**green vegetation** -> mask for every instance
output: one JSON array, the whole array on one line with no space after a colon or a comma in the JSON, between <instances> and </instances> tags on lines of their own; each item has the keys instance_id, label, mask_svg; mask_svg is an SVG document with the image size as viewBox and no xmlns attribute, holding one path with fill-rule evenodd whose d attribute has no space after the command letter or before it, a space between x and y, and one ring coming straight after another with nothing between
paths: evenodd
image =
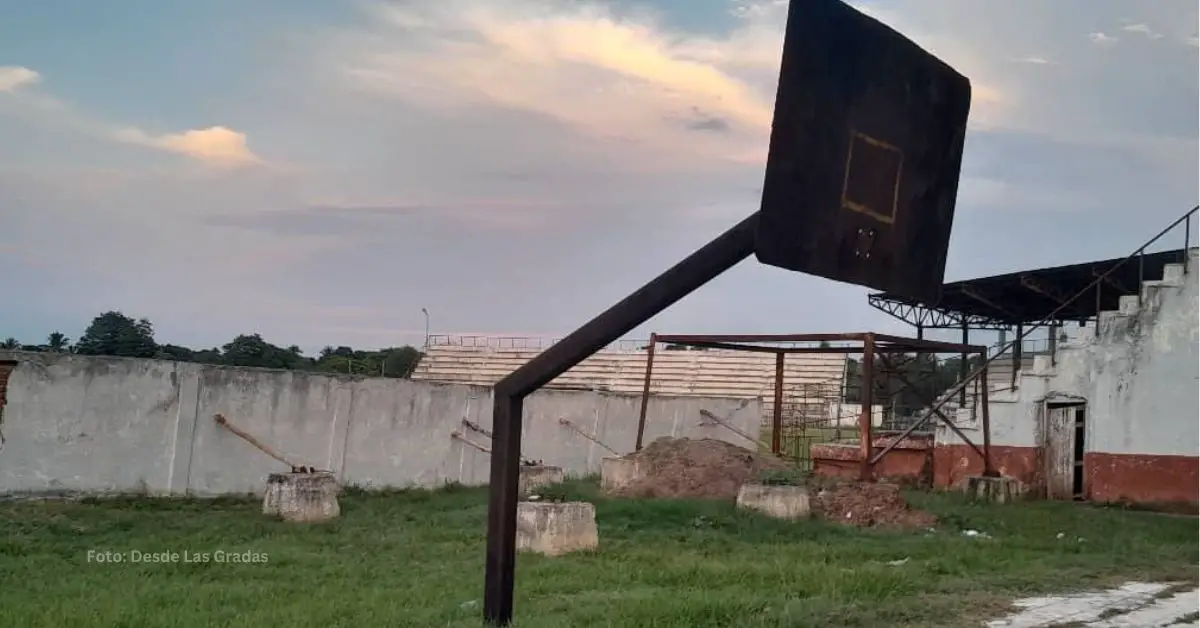
<instances>
[{"instance_id":1,"label":"green vegetation","mask_svg":"<svg viewBox=\"0 0 1200 628\"><path fill-rule=\"evenodd\" d=\"M1061 503L971 504L951 494L914 495L913 503L937 514L944 524L936 533L859 530L817 521L788 523L738 511L724 502L610 500L599 497L593 483L577 482L557 489L596 504L602 545L598 551L553 559L523 554L517 564L517 628L566 628L571 626L674 627L979 626L978 620L1002 613L1013 598L1036 593L1105 586L1131 579L1196 581L1196 519ZM0 503L0 625L53 628L108 626L180 628L224 626L352 627L367 626L480 626L487 490L452 488L436 492L344 495L342 518L330 524L299 526L264 519L255 501L172 501L126 500L85 503ZM129 554L133 551L180 553L178 560L164 564L88 563L88 551ZM217 550L231 554L267 562L217 562ZM209 561L183 563L182 553L209 554ZM988 537L964 537L965 528L986 532Z\"/></svg>"},{"instance_id":2,"label":"green vegetation","mask_svg":"<svg viewBox=\"0 0 1200 628\"><path fill-rule=\"evenodd\" d=\"M312 371L390 377L409 377L422 356L420 351L410 346L388 348L372 351L357 350L346 346L324 348L317 357L306 357L298 346L280 347L266 341L257 333L240 335L221 347L199 350L171 344L156 343L152 322L144 318L136 320L116 311L109 311L96 316L77 342L72 345L65 335L57 331L50 334L43 345L24 344L12 337L0 342L0 349L124 357L151 358L218 365Z\"/></svg>"}]
</instances>

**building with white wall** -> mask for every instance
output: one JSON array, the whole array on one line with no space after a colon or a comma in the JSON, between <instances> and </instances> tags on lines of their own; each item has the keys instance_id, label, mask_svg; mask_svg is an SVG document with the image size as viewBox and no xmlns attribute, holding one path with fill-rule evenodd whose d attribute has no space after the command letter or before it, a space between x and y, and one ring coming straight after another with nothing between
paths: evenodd
<instances>
[{"instance_id":1,"label":"building with white wall","mask_svg":"<svg viewBox=\"0 0 1200 628\"><path fill-rule=\"evenodd\" d=\"M1128 503L1197 505L1200 437L1200 296L1198 289L1197 249L1189 250L1186 262L1162 264L1160 278L1142 280L1135 293L1120 295L1116 309L1101 311L1095 321L1076 331L1050 355L1038 355L1031 367L1018 370L1015 386L993 386L990 391L991 452L995 467L1004 475L1015 477L1049 498ZM982 472L982 460L945 426L938 426L933 466L937 485L956 485ZM960 422L959 426L976 444L983 441L979 419Z\"/></svg>"}]
</instances>

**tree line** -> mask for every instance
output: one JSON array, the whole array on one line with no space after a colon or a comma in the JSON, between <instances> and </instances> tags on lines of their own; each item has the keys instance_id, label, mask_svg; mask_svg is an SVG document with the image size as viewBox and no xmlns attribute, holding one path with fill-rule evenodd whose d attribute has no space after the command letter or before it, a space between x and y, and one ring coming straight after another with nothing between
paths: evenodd
<instances>
[{"instance_id":1,"label":"tree line","mask_svg":"<svg viewBox=\"0 0 1200 628\"><path fill-rule=\"evenodd\" d=\"M934 354L923 353L919 354L891 354L886 361L877 357L873 362L872 377L873 403L893 407L901 415L910 414L927 407L935 399L959 382L961 375L962 361L961 357L940 357ZM864 389L864 368L859 360L849 358L847 366L845 398L847 402L861 403ZM973 372L983 364L983 357L971 354L967 359L967 373Z\"/></svg>"},{"instance_id":2,"label":"tree line","mask_svg":"<svg viewBox=\"0 0 1200 628\"><path fill-rule=\"evenodd\" d=\"M135 319L117 311L107 311L95 317L78 340L72 343L69 337L58 331L49 334L43 344L23 343L11 337L0 343L2 349L87 355L149 358L241 367L255 367L402 378L409 377L422 356L421 351L409 345L372 350L355 349L349 346L325 347L315 357L306 356L298 346L281 347L265 341L259 333L239 335L222 346L198 350L174 344L161 344L155 340L152 322L145 318Z\"/></svg>"}]
</instances>

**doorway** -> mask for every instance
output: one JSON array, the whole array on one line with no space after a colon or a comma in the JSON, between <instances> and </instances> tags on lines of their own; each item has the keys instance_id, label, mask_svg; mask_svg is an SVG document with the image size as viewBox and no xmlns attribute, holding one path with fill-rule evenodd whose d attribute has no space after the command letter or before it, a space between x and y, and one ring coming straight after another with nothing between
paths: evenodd
<instances>
[{"instance_id":1,"label":"doorway","mask_svg":"<svg viewBox=\"0 0 1200 628\"><path fill-rule=\"evenodd\" d=\"M1086 402L1051 403L1047 402L1045 412L1046 419L1043 446L1047 495L1048 499L1068 500L1086 500L1087 490L1084 463L1084 454L1086 450Z\"/></svg>"}]
</instances>

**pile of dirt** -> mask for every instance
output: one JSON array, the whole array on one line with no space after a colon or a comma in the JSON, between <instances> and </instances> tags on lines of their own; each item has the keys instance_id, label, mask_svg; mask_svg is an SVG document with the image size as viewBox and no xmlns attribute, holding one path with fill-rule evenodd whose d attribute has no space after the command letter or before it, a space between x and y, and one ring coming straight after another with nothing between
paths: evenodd
<instances>
[{"instance_id":1,"label":"pile of dirt","mask_svg":"<svg viewBox=\"0 0 1200 628\"><path fill-rule=\"evenodd\" d=\"M900 486L886 483L862 483L842 482L828 484L819 488L814 487L813 509L817 515L829 521L861 527L916 528L928 528L937 524L937 518L930 513L912 508L905 500Z\"/></svg>"},{"instance_id":2,"label":"pile of dirt","mask_svg":"<svg viewBox=\"0 0 1200 628\"><path fill-rule=\"evenodd\" d=\"M759 453L717 439L660 438L639 451L624 457L637 461L643 477L612 493L617 496L636 498L686 498L735 500L741 487L762 471L795 469L789 463L771 455ZM936 525L937 519L930 513L912 508L905 499L900 485L886 483L861 483L816 476L805 481L811 491L814 515L833 522L860 527L928 528Z\"/></svg>"},{"instance_id":3,"label":"pile of dirt","mask_svg":"<svg viewBox=\"0 0 1200 628\"><path fill-rule=\"evenodd\" d=\"M625 459L636 459L645 476L614 493L623 497L646 498L687 498L735 500L742 485L761 469L787 468L787 463L772 456L760 454L724 441L713 439L664 438L656 440L638 452L628 455Z\"/></svg>"}]
</instances>

